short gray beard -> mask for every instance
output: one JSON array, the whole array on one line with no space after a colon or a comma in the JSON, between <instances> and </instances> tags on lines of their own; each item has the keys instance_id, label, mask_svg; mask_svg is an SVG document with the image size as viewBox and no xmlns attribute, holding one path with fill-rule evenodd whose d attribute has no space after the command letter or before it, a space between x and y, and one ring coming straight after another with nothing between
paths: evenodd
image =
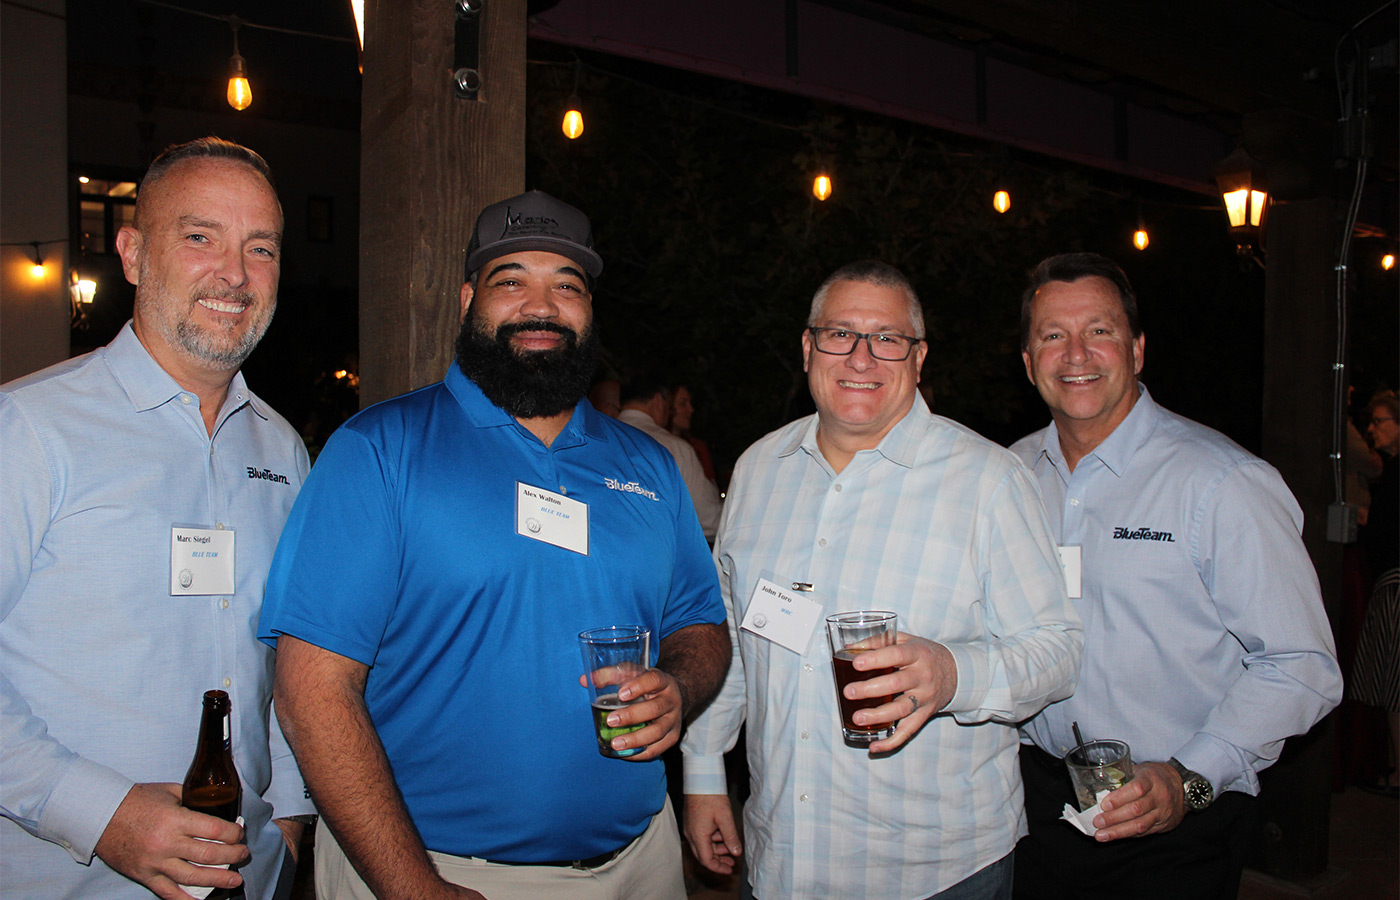
<instances>
[{"instance_id":1,"label":"short gray beard","mask_svg":"<svg viewBox=\"0 0 1400 900\"><path fill-rule=\"evenodd\" d=\"M198 328L185 318L177 322L172 333L163 316L154 316L156 328L169 345L183 350L196 359L223 369L237 369L245 362L265 334L275 314L276 305L274 300L266 320L258 327L250 328L237 343L229 347L221 347L215 343L214 335ZM150 283L151 275L146 257L142 255L138 273L142 282ZM159 291L162 296L154 301L157 305L163 303L169 298L163 281ZM247 292L233 292L240 295Z\"/></svg>"}]
</instances>

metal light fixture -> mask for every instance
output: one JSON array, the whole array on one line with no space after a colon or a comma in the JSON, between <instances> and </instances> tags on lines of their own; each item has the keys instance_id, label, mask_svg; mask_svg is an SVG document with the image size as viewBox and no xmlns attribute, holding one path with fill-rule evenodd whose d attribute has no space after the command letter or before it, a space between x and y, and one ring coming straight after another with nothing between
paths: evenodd
<instances>
[{"instance_id":1,"label":"metal light fixture","mask_svg":"<svg viewBox=\"0 0 1400 900\"><path fill-rule=\"evenodd\" d=\"M992 203L993 207L999 214L1003 214L1007 212L1011 205L1011 200L1009 192L1003 189L999 189L994 194Z\"/></svg>"},{"instance_id":2,"label":"metal light fixture","mask_svg":"<svg viewBox=\"0 0 1400 900\"><path fill-rule=\"evenodd\" d=\"M1215 168L1215 178L1223 199L1230 226L1230 233L1236 244L1237 252L1243 256L1253 256L1253 248L1260 240L1268 202L1268 195L1262 170L1241 145Z\"/></svg>"},{"instance_id":3,"label":"metal light fixture","mask_svg":"<svg viewBox=\"0 0 1400 900\"><path fill-rule=\"evenodd\" d=\"M93 279L80 273L77 268L72 268L69 275L69 284L71 315L70 320L71 328L82 329L88 326L87 316L88 310L94 301L97 284Z\"/></svg>"},{"instance_id":4,"label":"metal light fixture","mask_svg":"<svg viewBox=\"0 0 1400 900\"><path fill-rule=\"evenodd\" d=\"M814 197L820 201L824 201L830 197L832 193L832 183L831 178L824 172L817 175L813 181L812 192Z\"/></svg>"},{"instance_id":5,"label":"metal light fixture","mask_svg":"<svg viewBox=\"0 0 1400 900\"><path fill-rule=\"evenodd\" d=\"M239 112L249 107L252 101L252 91L248 80L246 62L239 52L238 43L238 30L243 22L236 16L229 16L228 21L233 33L234 52L231 58L227 91L227 101L232 108Z\"/></svg>"}]
</instances>

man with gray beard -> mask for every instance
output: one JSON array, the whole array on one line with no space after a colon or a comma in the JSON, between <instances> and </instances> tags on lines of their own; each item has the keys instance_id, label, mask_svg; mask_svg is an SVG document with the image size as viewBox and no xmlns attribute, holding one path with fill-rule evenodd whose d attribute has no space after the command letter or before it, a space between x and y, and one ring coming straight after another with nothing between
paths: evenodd
<instances>
[{"instance_id":1,"label":"man with gray beard","mask_svg":"<svg viewBox=\"0 0 1400 900\"><path fill-rule=\"evenodd\" d=\"M671 455L651 437L599 413L584 398L597 357L591 289L603 266L582 212L538 191L486 207L469 244L456 361L442 382L371 407L349 421L329 440L285 529L270 577L259 637L278 646L276 693L279 714L326 826L316 836L316 891L343 900L540 900L685 900L678 831L666 794L662 753L676 743L685 717L710 699L731 656L715 570L687 491ZM620 732L603 746L592 724L577 636L586 629L630 623L651 630L650 668L620 685L621 708L606 714L606 729Z\"/></svg>"},{"instance_id":2,"label":"man with gray beard","mask_svg":"<svg viewBox=\"0 0 1400 900\"><path fill-rule=\"evenodd\" d=\"M267 329L275 307L284 219L264 160L251 150L213 137L171 147L153 162L140 186L133 225L121 228L116 243L126 277L136 285L133 318L108 346L0 387L0 548L0 893L15 900L185 898L179 885L238 889L249 900L286 896L303 816L313 812L289 749L269 714L273 652L254 637L271 552L309 465L296 431L249 390L238 369ZM194 754L204 691L226 690L232 703L232 750L242 781L241 825L180 807L180 783Z\"/></svg>"}]
</instances>

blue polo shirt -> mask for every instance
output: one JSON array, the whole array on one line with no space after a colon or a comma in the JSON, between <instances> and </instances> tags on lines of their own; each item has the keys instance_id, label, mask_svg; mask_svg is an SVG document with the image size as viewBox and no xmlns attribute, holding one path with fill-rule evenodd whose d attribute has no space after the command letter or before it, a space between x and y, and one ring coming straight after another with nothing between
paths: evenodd
<instances>
[{"instance_id":1,"label":"blue polo shirt","mask_svg":"<svg viewBox=\"0 0 1400 900\"><path fill-rule=\"evenodd\" d=\"M269 578L258 636L270 643L286 633L370 666L365 699L410 814L428 849L456 855L519 861L587 858L620 846L641 833L664 802L663 763L608 759L598 753L582 672L577 632L611 624L641 623L651 627L653 662L661 638L689 624L725 622L716 574L686 488L669 453L640 432L578 404L569 423L548 449L453 366L443 382L365 409L336 432L320 455L285 526ZM517 484L551 491L588 505L588 553L583 554L516 533Z\"/></svg>"}]
</instances>

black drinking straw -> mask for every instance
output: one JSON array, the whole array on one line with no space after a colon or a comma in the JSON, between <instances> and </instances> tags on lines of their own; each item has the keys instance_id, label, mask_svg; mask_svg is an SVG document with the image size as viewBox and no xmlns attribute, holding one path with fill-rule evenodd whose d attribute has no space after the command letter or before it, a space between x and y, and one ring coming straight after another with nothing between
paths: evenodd
<instances>
[{"instance_id":1,"label":"black drinking straw","mask_svg":"<svg viewBox=\"0 0 1400 900\"><path fill-rule=\"evenodd\" d=\"M1086 764L1088 761L1084 754L1084 750L1085 742L1079 727L1077 721L1072 721L1072 727L1077 743L1077 749L1081 752L1081 757Z\"/></svg>"}]
</instances>

